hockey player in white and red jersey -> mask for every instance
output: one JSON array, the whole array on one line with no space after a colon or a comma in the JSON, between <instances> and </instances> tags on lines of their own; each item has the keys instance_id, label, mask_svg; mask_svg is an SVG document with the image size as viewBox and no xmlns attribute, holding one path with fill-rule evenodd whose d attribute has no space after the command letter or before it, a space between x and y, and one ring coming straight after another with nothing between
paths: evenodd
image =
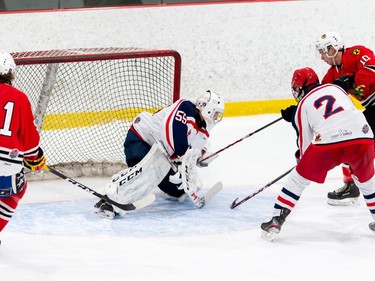
<instances>
[{"instance_id":1,"label":"hockey player in white and red jersey","mask_svg":"<svg viewBox=\"0 0 375 281\"><path fill-rule=\"evenodd\" d=\"M280 232L281 227L299 199L304 189L312 181L318 183L324 183L328 171L343 163L348 163L354 176L353 178L363 195L374 221L375 219L375 191L374 160L374 146L373 133L362 112L357 109L348 95L341 87L333 84L319 85L319 79L313 69L306 67L295 71L291 83L293 95L298 103L292 122L298 137L297 141L299 149L296 155L300 155L297 165L289 175L285 185L276 200L274 207L273 218L261 225L262 237L268 240L273 240L276 234ZM369 224L371 230L375 231L375 221Z\"/></svg>"},{"instance_id":2,"label":"hockey player in white and red jersey","mask_svg":"<svg viewBox=\"0 0 375 281\"><path fill-rule=\"evenodd\" d=\"M224 111L224 103L221 97L212 91L207 91L194 102L184 99L179 99L171 105L153 114L145 111L139 114L134 120L127 134L124 146L125 157L128 168L113 176L111 182L105 186L106 195L111 199L121 203L130 203L142 198L158 187L164 192L167 197L182 201L186 198L186 194L190 195L198 190L200 185L194 168L198 159L203 153L212 128L221 121ZM107 218L114 218L120 211L105 201L101 200L94 205L96 212ZM187 188L182 181L186 172L190 173L190 178L195 181ZM181 171L184 162L190 167L187 171ZM171 164L176 166L180 170L176 172L171 168Z\"/></svg>"},{"instance_id":3,"label":"hockey player in white and red jersey","mask_svg":"<svg viewBox=\"0 0 375 281\"><path fill-rule=\"evenodd\" d=\"M0 232L4 229L14 213L27 188L27 184L24 170L24 166L35 171L42 169L45 163L45 158L42 150L39 146L40 137L35 125L30 103L28 97L22 92L12 86L16 67L14 60L9 53L0 53L0 152Z\"/></svg>"}]
</instances>

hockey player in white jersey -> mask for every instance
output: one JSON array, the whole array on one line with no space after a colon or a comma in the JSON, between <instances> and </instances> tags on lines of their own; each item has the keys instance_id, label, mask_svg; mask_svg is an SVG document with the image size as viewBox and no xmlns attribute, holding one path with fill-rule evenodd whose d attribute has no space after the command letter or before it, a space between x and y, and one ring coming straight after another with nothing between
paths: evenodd
<instances>
[{"instance_id":1,"label":"hockey player in white jersey","mask_svg":"<svg viewBox=\"0 0 375 281\"><path fill-rule=\"evenodd\" d=\"M204 149L212 129L222 118L224 111L224 102L220 96L211 91L207 91L194 102L184 99L179 99L171 105L153 114L145 111L139 114L134 120L127 134L124 145L124 152L128 168L113 176L111 182L105 186L106 195L112 200L122 203L131 203L144 197L158 187L164 192L166 197L181 201L188 195L194 200L200 200L195 195L201 184L195 168L198 158L203 156ZM96 212L107 218L114 218L120 211L102 199L94 205ZM199 202L195 201L196 206L199 207Z\"/></svg>"},{"instance_id":2,"label":"hockey player in white jersey","mask_svg":"<svg viewBox=\"0 0 375 281\"><path fill-rule=\"evenodd\" d=\"M276 200L273 211L273 216L270 221L261 224L262 237L268 240L273 240L276 234L280 232L281 227L299 199L304 189L312 181L319 183L324 183L328 171L343 163L349 163L355 182L361 191L372 216L375 221L375 192L374 159L374 146L373 133L362 112L357 109L348 95L343 89L336 85L332 84L319 85L319 79L313 69L306 67L295 71L291 83L293 95L298 103L296 110L291 119L297 134L297 138L299 159L297 165L289 175L285 185ZM375 222L369 224L371 230L375 231Z\"/></svg>"}]
</instances>

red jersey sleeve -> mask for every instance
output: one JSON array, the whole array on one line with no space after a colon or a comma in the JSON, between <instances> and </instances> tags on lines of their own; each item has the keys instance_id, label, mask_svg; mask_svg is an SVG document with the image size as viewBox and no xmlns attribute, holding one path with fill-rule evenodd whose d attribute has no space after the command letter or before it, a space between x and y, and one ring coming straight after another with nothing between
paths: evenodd
<instances>
[{"instance_id":1,"label":"red jersey sleeve","mask_svg":"<svg viewBox=\"0 0 375 281\"><path fill-rule=\"evenodd\" d=\"M350 91L353 96L360 101L364 101L374 94L375 90L375 56L373 52L369 49L363 46L355 46L348 49L345 55L345 62L343 58L343 61L347 64L347 68L355 74L355 80L356 88L352 91Z\"/></svg>"},{"instance_id":2,"label":"red jersey sleeve","mask_svg":"<svg viewBox=\"0 0 375 281\"><path fill-rule=\"evenodd\" d=\"M23 147L25 154L24 154L26 158L30 156L32 158L38 154L38 150L40 141L40 136L35 124L35 121L30 102L26 95L22 95L22 99L23 109L21 116L20 130L19 131L20 146Z\"/></svg>"}]
</instances>

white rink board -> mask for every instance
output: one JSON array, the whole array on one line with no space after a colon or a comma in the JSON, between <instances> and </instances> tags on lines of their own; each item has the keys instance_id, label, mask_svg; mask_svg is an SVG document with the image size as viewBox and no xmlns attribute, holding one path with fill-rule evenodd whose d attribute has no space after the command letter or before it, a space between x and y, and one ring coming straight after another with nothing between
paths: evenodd
<instances>
[{"instance_id":1,"label":"white rink board","mask_svg":"<svg viewBox=\"0 0 375 281\"><path fill-rule=\"evenodd\" d=\"M348 46L355 44L363 44L375 50L375 35L373 31L375 24L374 10L375 5L373 0L359 0L354 3L348 0L263 2L211 5L169 6L142 8L95 9L69 12L2 14L2 50L7 51L24 51L58 49L104 47L132 47L148 49L174 49L182 55L182 82L181 93L182 97L193 99L208 88L214 90L230 101L240 101L291 98L290 89L290 81L293 71L297 68L308 66L315 68L320 77L328 68L314 53L314 43L317 36L323 32L331 30L340 32ZM354 24L359 21L361 28Z\"/></svg>"}]
</instances>

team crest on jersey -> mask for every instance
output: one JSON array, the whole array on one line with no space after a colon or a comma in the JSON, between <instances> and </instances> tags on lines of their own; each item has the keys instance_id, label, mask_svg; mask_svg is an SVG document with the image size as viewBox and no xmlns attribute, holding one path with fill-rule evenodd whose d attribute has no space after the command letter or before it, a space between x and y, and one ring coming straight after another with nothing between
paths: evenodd
<instances>
[{"instance_id":1,"label":"team crest on jersey","mask_svg":"<svg viewBox=\"0 0 375 281\"><path fill-rule=\"evenodd\" d=\"M365 134L367 134L369 131L369 127L366 123L362 128L362 132Z\"/></svg>"},{"instance_id":2,"label":"team crest on jersey","mask_svg":"<svg viewBox=\"0 0 375 281\"><path fill-rule=\"evenodd\" d=\"M356 96L361 100L363 100L365 97L363 91L365 87L364 85L361 85L357 86L354 90Z\"/></svg>"},{"instance_id":3,"label":"team crest on jersey","mask_svg":"<svg viewBox=\"0 0 375 281\"><path fill-rule=\"evenodd\" d=\"M17 157L18 157L19 153L19 150L17 149L13 149L13 150L9 152L9 157L13 159Z\"/></svg>"},{"instance_id":4,"label":"team crest on jersey","mask_svg":"<svg viewBox=\"0 0 375 281\"><path fill-rule=\"evenodd\" d=\"M315 138L315 142L320 142L321 140L321 135L319 134L317 134Z\"/></svg>"},{"instance_id":5,"label":"team crest on jersey","mask_svg":"<svg viewBox=\"0 0 375 281\"><path fill-rule=\"evenodd\" d=\"M359 55L360 54L360 50L357 48L356 48L350 53L354 55Z\"/></svg>"}]
</instances>

